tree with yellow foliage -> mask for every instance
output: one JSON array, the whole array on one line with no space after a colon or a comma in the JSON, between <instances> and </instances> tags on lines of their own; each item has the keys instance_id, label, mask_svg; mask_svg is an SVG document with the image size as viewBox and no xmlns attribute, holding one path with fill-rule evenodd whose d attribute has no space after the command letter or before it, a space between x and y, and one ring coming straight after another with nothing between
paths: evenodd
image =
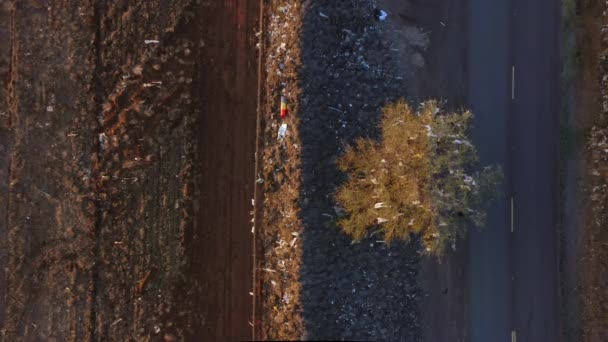
<instances>
[{"instance_id":1,"label":"tree with yellow foliage","mask_svg":"<svg viewBox=\"0 0 608 342\"><path fill-rule=\"evenodd\" d=\"M470 111L443 113L437 101L423 102L415 112L404 100L384 107L381 125L382 135L381 141L359 138L353 146L348 147L345 153L338 162L339 168L348 174L348 179L337 191L336 198L347 214L338 221L339 226L355 240L360 240L376 229L382 232L386 241L395 239L408 240L412 234L419 236L427 253L441 256L447 246L455 244L456 240L463 237L470 226L483 226L485 219L485 204L498 195L502 177L501 168L493 166L480 167L476 148L469 139L472 116Z\"/></svg>"}]
</instances>

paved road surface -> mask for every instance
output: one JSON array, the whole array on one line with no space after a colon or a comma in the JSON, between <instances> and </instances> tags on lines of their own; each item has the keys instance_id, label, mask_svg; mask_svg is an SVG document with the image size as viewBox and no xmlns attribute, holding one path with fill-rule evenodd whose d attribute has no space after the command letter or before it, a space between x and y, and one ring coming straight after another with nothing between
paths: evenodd
<instances>
[{"instance_id":1,"label":"paved road surface","mask_svg":"<svg viewBox=\"0 0 608 342\"><path fill-rule=\"evenodd\" d=\"M471 105L477 116L474 138L480 145L480 154L484 162L497 162L506 166L506 196L490 213L486 230L471 235L470 242L469 316L471 341L510 341L515 330L518 341L557 341L559 336L558 275L558 261L555 218L557 178L559 59L558 35L559 29L559 1L496 0L491 2L481 0L472 0L470 23L471 36L469 93ZM511 195L514 203L514 233L511 232Z\"/></svg>"}]
</instances>

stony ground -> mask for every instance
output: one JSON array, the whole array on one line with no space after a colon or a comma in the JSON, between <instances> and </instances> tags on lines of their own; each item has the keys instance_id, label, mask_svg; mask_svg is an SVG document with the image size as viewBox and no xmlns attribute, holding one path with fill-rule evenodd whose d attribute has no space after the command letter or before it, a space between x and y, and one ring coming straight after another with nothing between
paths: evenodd
<instances>
[{"instance_id":1,"label":"stony ground","mask_svg":"<svg viewBox=\"0 0 608 342\"><path fill-rule=\"evenodd\" d=\"M334 207L333 194L337 185L344 179L335 166L335 159L344 151L344 147L358 137L377 137L380 108L385 104L408 95L408 65L398 60L401 50L412 48L395 37L387 22L376 19L375 3L366 0L305 2L295 1L277 1L267 8L268 31L265 36L268 54L265 64L266 84L264 163L262 177L265 186L264 221L262 236L264 258L260 266L262 282L263 312L262 337L273 339L396 340L415 341L420 339L419 302L421 294L417 281L419 255L415 244L395 243L388 247L380 237L372 237L354 245L334 224L338 209ZM278 117L279 94L284 90L288 98L290 115L285 121ZM281 123L287 124L288 132L284 139L277 140L277 129ZM413 29L409 34L424 44L424 34Z\"/></svg>"}]
</instances>

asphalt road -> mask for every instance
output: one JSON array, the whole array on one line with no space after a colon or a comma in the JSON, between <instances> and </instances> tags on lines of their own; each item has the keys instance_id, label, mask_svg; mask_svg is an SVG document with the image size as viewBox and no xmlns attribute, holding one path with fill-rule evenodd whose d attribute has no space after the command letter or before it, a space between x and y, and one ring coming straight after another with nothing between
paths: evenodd
<instances>
[{"instance_id":1,"label":"asphalt road","mask_svg":"<svg viewBox=\"0 0 608 342\"><path fill-rule=\"evenodd\" d=\"M518 341L559 341L559 295L557 236L556 219L558 126L559 102L559 2L555 0L497 0L493 1L471 0L470 13L469 101L476 115L474 139L479 145L481 158L484 163L500 163L506 167L505 198L491 209L486 229L472 234L469 240L469 333L471 341L511 341L514 332ZM510 206L513 197L513 212Z\"/></svg>"}]
</instances>

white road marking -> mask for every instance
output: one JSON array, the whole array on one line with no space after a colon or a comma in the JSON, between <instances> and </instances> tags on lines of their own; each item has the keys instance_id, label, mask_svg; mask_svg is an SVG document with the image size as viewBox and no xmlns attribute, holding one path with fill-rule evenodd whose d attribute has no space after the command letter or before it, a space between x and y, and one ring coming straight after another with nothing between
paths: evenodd
<instances>
[{"instance_id":1,"label":"white road marking","mask_svg":"<svg viewBox=\"0 0 608 342\"><path fill-rule=\"evenodd\" d=\"M513 64L512 69L512 88L511 86L512 94L512 100L516 99L515 98L515 67Z\"/></svg>"},{"instance_id":2,"label":"white road marking","mask_svg":"<svg viewBox=\"0 0 608 342\"><path fill-rule=\"evenodd\" d=\"M511 333L511 342L516 342L517 340L517 335L515 330L512 330Z\"/></svg>"},{"instance_id":3,"label":"white road marking","mask_svg":"<svg viewBox=\"0 0 608 342\"><path fill-rule=\"evenodd\" d=\"M514 230L514 200L512 196L511 198L511 231L513 234Z\"/></svg>"}]
</instances>

